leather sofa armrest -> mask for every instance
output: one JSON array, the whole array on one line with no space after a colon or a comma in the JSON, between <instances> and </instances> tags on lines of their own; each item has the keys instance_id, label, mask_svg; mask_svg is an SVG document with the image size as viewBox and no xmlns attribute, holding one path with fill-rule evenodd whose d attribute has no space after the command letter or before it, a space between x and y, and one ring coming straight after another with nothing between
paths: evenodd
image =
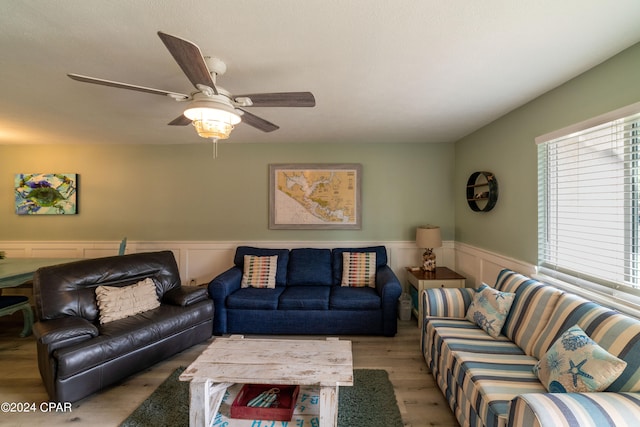
<instances>
[{"instance_id":1,"label":"leather sofa armrest","mask_svg":"<svg viewBox=\"0 0 640 427\"><path fill-rule=\"evenodd\" d=\"M35 323L33 331L38 342L45 345L55 344L60 344L66 341L75 343L79 341L87 340L99 336L99 331L96 326L85 319L80 317L69 316L48 320L40 321ZM55 346L60 348L60 345Z\"/></svg>"},{"instance_id":2,"label":"leather sofa armrest","mask_svg":"<svg viewBox=\"0 0 640 427\"><path fill-rule=\"evenodd\" d=\"M163 303L179 306L189 306L198 302L203 301L208 299L208 295L206 287L190 286L180 286L165 293L162 299Z\"/></svg>"}]
</instances>

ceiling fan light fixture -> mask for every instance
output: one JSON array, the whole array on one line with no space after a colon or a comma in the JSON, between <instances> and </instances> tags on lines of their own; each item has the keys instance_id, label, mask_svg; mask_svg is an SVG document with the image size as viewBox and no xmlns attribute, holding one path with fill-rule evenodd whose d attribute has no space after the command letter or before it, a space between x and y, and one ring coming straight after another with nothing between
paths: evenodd
<instances>
[{"instance_id":1,"label":"ceiling fan light fixture","mask_svg":"<svg viewBox=\"0 0 640 427\"><path fill-rule=\"evenodd\" d=\"M194 120L192 123L196 130L199 136L204 138L223 139L227 139L234 128L234 126L228 123L219 121L211 120Z\"/></svg>"},{"instance_id":2,"label":"ceiling fan light fixture","mask_svg":"<svg viewBox=\"0 0 640 427\"><path fill-rule=\"evenodd\" d=\"M227 139L236 124L240 123L241 119L240 115L236 113L235 109L222 100L222 101L217 100L215 95L210 99L197 99L192 102L189 108L183 112L184 116L191 120L199 136L204 138Z\"/></svg>"}]
</instances>

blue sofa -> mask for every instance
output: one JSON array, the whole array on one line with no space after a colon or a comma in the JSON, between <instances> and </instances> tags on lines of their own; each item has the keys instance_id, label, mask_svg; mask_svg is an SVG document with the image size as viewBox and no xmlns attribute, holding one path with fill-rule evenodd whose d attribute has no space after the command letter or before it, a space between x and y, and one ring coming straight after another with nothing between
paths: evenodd
<instances>
[{"instance_id":1,"label":"blue sofa","mask_svg":"<svg viewBox=\"0 0 640 427\"><path fill-rule=\"evenodd\" d=\"M208 290L215 306L213 328L213 335L234 334L313 334L332 335L359 334L394 336L397 331L397 303L402 290L398 279L387 263L387 254L385 246L328 249L322 248L275 249L241 246L236 249L233 267L220 274L209 283ZM343 252L376 253L375 287L341 287ZM264 256L277 255L277 271L275 277L275 289L241 287L245 255Z\"/></svg>"}]
</instances>

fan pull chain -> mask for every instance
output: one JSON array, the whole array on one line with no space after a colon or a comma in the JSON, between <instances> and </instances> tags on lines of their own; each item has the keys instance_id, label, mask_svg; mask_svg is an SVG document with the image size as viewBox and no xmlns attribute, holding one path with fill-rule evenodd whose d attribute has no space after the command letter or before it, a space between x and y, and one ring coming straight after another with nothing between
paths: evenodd
<instances>
[{"instance_id":1,"label":"fan pull chain","mask_svg":"<svg viewBox=\"0 0 640 427\"><path fill-rule=\"evenodd\" d=\"M218 153L218 138L211 138L213 147L213 154L212 152L213 159L217 159Z\"/></svg>"}]
</instances>

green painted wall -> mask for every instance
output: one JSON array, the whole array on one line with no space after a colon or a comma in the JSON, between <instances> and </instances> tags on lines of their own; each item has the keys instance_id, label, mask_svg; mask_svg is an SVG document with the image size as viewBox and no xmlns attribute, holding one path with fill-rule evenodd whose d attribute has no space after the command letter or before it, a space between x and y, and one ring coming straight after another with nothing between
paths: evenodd
<instances>
[{"instance_id":1,"label":"green painted wall","mask_svg":"<svg viewBox=\"0 0 640 427\"><path fill-rule=\"evenodd\" d=\"M636 44L605 62L457 142L455 156L455 236L457 241L467 243L520 260L534 264L537 262L537 155L535 137L619 108L640 101L640 44ZM499 182L499 197L497 205L492 211L484 213L473 212L468 207L465 195L467 178L478 169L494 172Z\"/></svg>"},{"instance_id":2,"label":"green painted wall","mask_svg":"<svg viewBox=\"0 0 640 427\"><path fill-rule=\"evenodd\" d=\"M640 100L640 43L598 66L453 144L376 144L354 143L298 144L221 144L218 160L211 159L211 145L207 143L190 145L0 145L0 240L119 240L123 235L132 240L285 241L409 241L414 239L415 226L426 223L441 225L444 239L467 243L526 262L535 263L537 258L537 165L535 137ZM268 230L268 167L269 163L361 163L363 167L363 230ZM19 216L14 213L13 178L19 172L62 172L79 174L79 216ZM494 172L499 182L500 194L497 206L489 213L474 213L466 206L465 187L468 176L479 169Z\"/></svg>"},{"instance_id":3,"label":"green painted wall","mask_svg":"<svg viewBox=\"0 0 640 427\"><path fill-rule=\"evenodd\" d=\"M118 240L124 236L132 240L283 241L313 240L324 241L398 241L415 239L415 226L428 222L442 226L444 239L454 239L453 194L454 144L338 144L234 144L230 142L219 144L219 157L213 160L211 143L190 145L0 145L0 240ZM268 167L269 163L361 163L363 167L363 225L361 230L268 230ZM79 173L79 214L72 216L17 216L14 211L13 186L15 173Z\"/></svg>"}]
</instances>

